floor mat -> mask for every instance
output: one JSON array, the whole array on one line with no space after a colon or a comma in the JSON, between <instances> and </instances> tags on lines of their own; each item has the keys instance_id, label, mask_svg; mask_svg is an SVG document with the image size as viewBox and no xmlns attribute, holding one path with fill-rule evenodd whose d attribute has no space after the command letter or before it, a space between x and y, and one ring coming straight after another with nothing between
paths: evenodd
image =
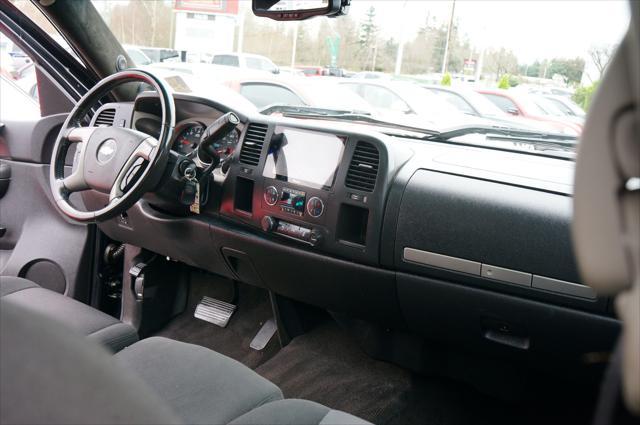
<instances>
[{"instance_id":1,"label":"floor mat","mask_svg":"<svg viewBox=\"0 0 640 425\"><path fill-rule=\"evenodd\" d=\"M191 279L188 304L186 310L174 319L156 335L206 347L239 361L249 367L254 369L277 353L279 348L277 338L273 338L263 350L259 351L254 350L249 347L251 341L266 320L272 317L272 312L267 292L261 289L242 284L238 284L239 294L239 302L236 310L225 329L193 317L196 307L204 295L229 302L233 299L233 287L228 280L210 274L194 272Z\"/></svg>"},{"instance_id":2,"label":"floor mat","mask_svg":"<svg viewBox=\"0 0 640 425\"><path fill-rule=\"evenodd\" d=\"M378 425L406 425L509 424L520 423L529 424L552 423L579 424L588 423L589 413L584 404L580 404L573 412L560 400L556 406L543 405L535 402L519 405L506 402L484 395L468 385L449 379L433 377L423 377L391 364L375 360L366 355L348 335L333 322L328 322L308 333L296 338L267 362L258 367L256 371L279 386L287 398L301 398L311 400L335 409L346 411Z\"/></svg>"},{"instance_id":3,"label":"floor mat","mask_svg":"<svg viewBox=\"0 0 640 425\"><path fill-rule=\"evenodd\" d=\"M273 358L259 367L256 371L280 387L286 398L302 398L318 402L332 408L342 410L380 424L388 420L402 407L404 394L411 388L411 374L395 366L368 358L334 323L326 323L306 334L295 338Z\"/></svg>"}]
</instances>

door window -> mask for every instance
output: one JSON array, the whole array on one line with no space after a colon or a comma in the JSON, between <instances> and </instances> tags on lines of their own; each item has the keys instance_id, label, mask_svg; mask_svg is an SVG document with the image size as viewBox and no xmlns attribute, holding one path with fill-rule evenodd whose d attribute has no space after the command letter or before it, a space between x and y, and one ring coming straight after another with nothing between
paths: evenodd
<instances>
[{"instance_id":1,"label":"door window","mask_svg":"<svg viewBox=\"0 0 640 425\"><path fill-rule=\"evenodd\" d=\"M238 67L239 65L239 61L237 56L231 55L216 55L213 60L213 63L216 64L230 66Z\"/></svg>"},{"instance_id":2,"label":"door window","mask_svg":"<svg viewBox=\"0 0 640 425\"><path fill-rule=\"evenodd\" d=\"M0 33L0 112L0 119L12 119L35 118L40 117L39 98L38 86L35 69L35 65L29 56L25 53L9 39Z\"/></svg>"},{"instance_id":3,"label":"door window","mask_svg":"<svg viewBox=\"0 0 640 425\"><path fill-rule=\"evenodd\" d=\"M512 113L514 110L519 112L519 109L514 102L507 98L503 96L491 94L482 94L499 108L503 111L507 113Z\"/></svg>"}]
</instances>

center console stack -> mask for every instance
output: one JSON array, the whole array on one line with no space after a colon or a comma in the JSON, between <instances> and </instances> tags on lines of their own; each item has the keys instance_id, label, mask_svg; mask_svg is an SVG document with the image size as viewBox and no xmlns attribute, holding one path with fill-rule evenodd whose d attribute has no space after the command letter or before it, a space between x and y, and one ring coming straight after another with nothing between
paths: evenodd
<instances>
[{"instance_id":1,"label":"center console stack","mask_svg":"<svg viewBox=\"0 0 640 425\"><path fill-rule=\"evenodd\" d=\"M381 141L347 133L336 133L323 129L312 129L272 123L253 123L246 127L241 147L237 153L224 184L221 214L250 225L275 238L290 241L312 249L373 263L377 258L385 188L383 177L386 173L388 160L385 145Z\"/></svg>"}]
</instances>

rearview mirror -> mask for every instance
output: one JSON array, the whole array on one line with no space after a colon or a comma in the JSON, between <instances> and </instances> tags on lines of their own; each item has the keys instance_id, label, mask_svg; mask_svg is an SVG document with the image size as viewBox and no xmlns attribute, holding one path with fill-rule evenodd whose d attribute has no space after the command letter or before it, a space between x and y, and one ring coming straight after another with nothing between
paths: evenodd
<instances>
[{"instance_id":1,"label":"rearview mirror","mask_svg":"<svg viewBox=\"0 0 640 425\"><path fill-rule=\"evenodd\" d=\"M336 16L346 14L349 6L350 0L252 0L252 7L253 13L257 16L266 17L280 21L303 20L317 16Z\"/></svg>"}]
</instances>

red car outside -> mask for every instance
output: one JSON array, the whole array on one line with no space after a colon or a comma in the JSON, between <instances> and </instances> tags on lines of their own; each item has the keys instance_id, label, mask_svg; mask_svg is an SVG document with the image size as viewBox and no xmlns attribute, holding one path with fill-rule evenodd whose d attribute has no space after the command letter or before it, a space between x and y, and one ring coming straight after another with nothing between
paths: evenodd
<instances>
[{"instance_id":1,"label":"red car outside","mask_svg":"<svg viewBox=\"0 0 640 425\"><path fill-rule=\"evenodd\" d=\"M498 89L477 89L476 91L481 94L505 112L515 116L519 116L547 123L550 129L560 133L579 136L582 131L582 125L547 114L527 94Z\"/></svg>"}]
</instances>

